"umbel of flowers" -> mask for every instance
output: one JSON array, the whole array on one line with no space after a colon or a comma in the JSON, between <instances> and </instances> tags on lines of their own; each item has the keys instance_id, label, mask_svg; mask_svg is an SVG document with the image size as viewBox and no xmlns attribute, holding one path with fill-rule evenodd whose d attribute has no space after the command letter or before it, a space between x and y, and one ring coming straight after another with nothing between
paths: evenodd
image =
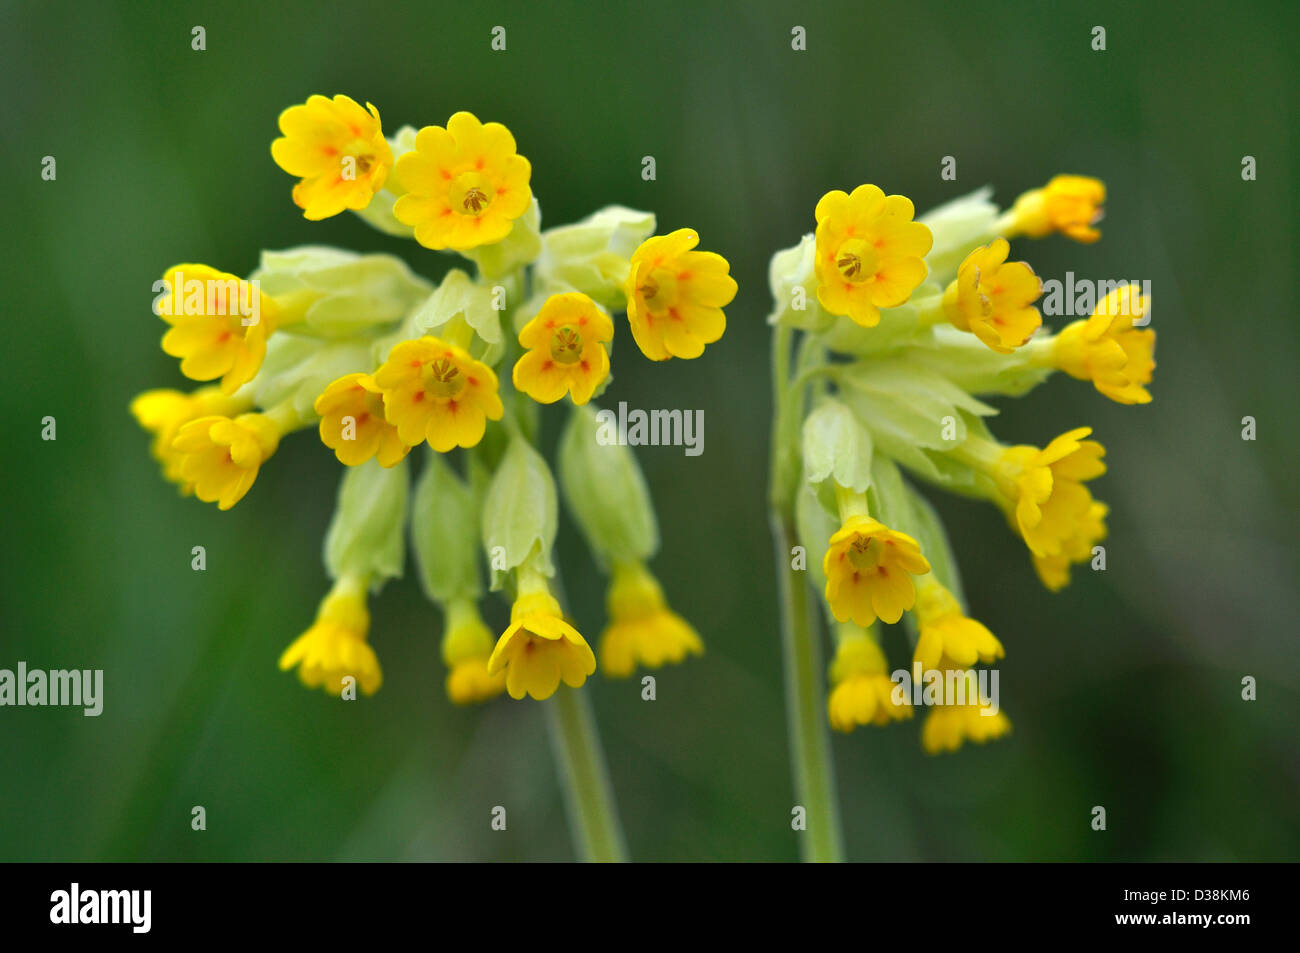
<instances>
[{"instance_id":1,"label":"umbel of flowers","mask_svg":"<svg viewBox=\"0 0 1300 953\"><path fill-rule=\"evenodd\" d=\"M928 702L920 739L927 752L954 751L967 741L983 742L1011 731L1010 720L977 684L976 668L1004 657L1004 645L988 628L970 616L958 568L942 524L924 496L904 477L995 505L1024 544L1041 583L1055 592L1069 583L1072 567L1091 560L1106 531L1107 506L1093 496L1091 485L1105 472L1104 449L1084 425L1034 444L1004 444L985 423L996 411L985 398L1026 396L1056 370L1092 384L1101 395L1125 405L1149 402L1155 335L1144 320L1149 304L1136 285L1123 285L1099 302L1094 313L1050 334L1035 304L1043 285L1028 262L1013 259L1010 239L1059 233L1084 243L1097 240L1105 189L1099 180L1060 175L1000 211L983 189L916 218L911 200L870 185L825 194L815 209L815 231L773 257L770 269L777 411L773 439L772 500L782 553L795 541L806 548L810 579L835 641L826 705L831 727L844 731L912 718L913 692L894 684L876 623L906 623L915 652L904 668L929 683L944 680L973 688L962 697Z\"/></svg>"},{"instance_id":2,"label":"umbel of flowers","mask_svg":"<svg viewBox=\"0 0 1300 953\"><path fill-rule=\"evenodd\" d=\"M167 479L201 500L228 510L247 494L284 436L313 428L345 469L325 545L325 564L333 583L310 627L282 653L281 668L296 669L303 684L339 694L349 678L366 694L380 689L383 669L369 639L368 597L402 572L408 532L422 589L442 611L446 692L457 704L484 701L501 693L546 700L562 683L579 687L599 666L614 677L684 659L703 650L695 629L672 611L647 565L659 547L654 510L638 466L627 447L599 442L593 403L610 381L610 348L621 311L642 354L652 361L698 358L726 330L723 310L737 292L725 258L697 248L699 237L688 227L657 236L654 215L612 205L577 223L543 231L529 165L507 127L458 111L444 126L406 127L385 138L377 109L342 96L315 96L282 112L270 155L296 180L291 196L306 218L319 221L349 210L382 231L461 258L437 283L415 273L396 257L318 246L263 252L258 270L244 279L201 264L179 264L165 271L154 310L169 325L161 343L196 389L147 391L131 403ZM553 549L561 495L609 579L609 624L594 648L564 613ZM562 495L537 444L539 404L569 403L558 468ZM511 603L509 627L492 632L480 611L486 585L505 594ZM426 447L420 476L410 491L407 457L420 444Z\"/></svg>"}]
</instances>

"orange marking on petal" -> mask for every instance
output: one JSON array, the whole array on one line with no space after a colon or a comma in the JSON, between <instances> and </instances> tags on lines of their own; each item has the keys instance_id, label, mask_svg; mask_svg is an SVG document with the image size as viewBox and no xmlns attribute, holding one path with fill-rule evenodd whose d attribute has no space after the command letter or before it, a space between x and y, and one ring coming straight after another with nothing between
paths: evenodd
<instances>
[{"instance_id":1,"label":"orange marking on petal","mask_svg":"<svg viewBox=\"0 0 1300 953\"><path fill-rule=\"evenodd\" d=\"M481 156L476 159L475 166L476 170L482 170L485 165L485 158Z\"/></svg>"},{"instance_id":2,"label":"orange marking on petal","mask_svg":"<svg viewBox=\"0 0 1300 953\"><path fill-rule=\"evenodd\" d=\"M423 401L425 396L425 391L419 391L414 394L412 399L414 403L418 403Z\"/></svg>"}]
</instances>

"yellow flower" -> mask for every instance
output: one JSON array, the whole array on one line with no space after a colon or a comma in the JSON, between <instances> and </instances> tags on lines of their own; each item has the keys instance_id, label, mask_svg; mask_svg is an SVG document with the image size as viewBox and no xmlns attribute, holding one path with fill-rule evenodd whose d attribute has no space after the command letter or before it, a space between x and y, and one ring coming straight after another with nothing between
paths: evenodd
<instances>
[{"instance_id":1,"label":"yellow flower","mask_svg":"<svg viewBox=\"0 0 1300 953\"><path fill-rule=\"evenodd\" d=\"M511 232L515 221L529 208L532 198L529 182L532 169L527 159L517 154L515 139L503 124L492 122L483 125L472 113L461 111L449 118L446 129L431 125L418 131L414 150L399 157L393 171L396 181L407 192L398 199L393 210L398 221L413 227L416 240L426 248L464 250L499 242Z\"/></svg>"},{"instance_id":2,"label":"yellow flower","mask_svg":"<svg viewBox=\"0 0 1300 953\"><path fill-rule=\"evenodd\" d=\"M584 405L590 400L595 390L608 376L610 365L605 344L613 339L613 322L586 294L568 293L549 296L537 315L524 326L519 335L519 344L527 350L513 368L513 382L515 387L540 403L549 404L560 400L567 391L576 405Z\"/></svg>"},{"instance_id":3,"label":"yellow flower","mask_svg":"<svg viewBox=\"0 0 1300 953\"><path fill-rule=\"evenodd\" d=\"M999 225L1007 225L1001 231L1011 237L1022 235L1037 239L1053 232L1059 232L1081 243L1093 243L1101 237L1101 232L1094 227L1103 217L1103 205L1106 195L1105 185L1095 178L1073 175L1057 175L1045 187L1032 190L1021 195Z\"/></svg>"},{"instance_id":4,"label":"yellow flower","mask_svg":"<svg viewBox=\"0 0 1300 953\"><path fill-rule=\"evenodd\" d=\"M255 376L264 359L267 339L277 325L278 309L272 300L249 282L200 264L182 264L169 269L162 278L166 285L157 303L158 315L171 326L162 339L162 349L171 356L181 358L180 372L193 380L206 381L221 378L221 391L231 394Z\"/></svg>"},{"instance_id":5,"label":"yellow flower","mask_svg":"<svg viewBox=\"0 0 1300 953\"><path fill-rule=\"evenodd\" d=\"M941 660L950 659L954 666L965 669L980 661L990 663L1004 656L1004 650L1000 642L984 625L965 615L960 604L947 588L935 581L929 581L920 585L915 610L919 626L919 636L914 655L915 661L920 662L924 671L939 669Z\"/></svg>"},{"instance_id":6,"label":"yellow flower","mask_svg":"<svg viewBox=\"0 0 1300 953\"><path fill-rule=\"evenodd\" d=\"M1002 496L1001 503L1033 554L1042 557L1060 555L1066 542L1077 537L1093 511L1093 498L1083 483L1105 473L1104 448L1099 442L1083 439L1091 433L1091 428L1081 427L1057 437L1043 449L1022 445L1005 448L994 466L992 474Z\"/></svg>"},{"instance_id":7,"label":"yellow flower","mask_svg":"<svg viewBox=\"0 0 1300 953\"><path fill-rule=\"evenodd\" d=\"M590 647L578 631L563 619L557 601L544 589L521 592L513 605L510 625L498 640L488 662L487 672L492 675L505 671L506 689L512 698L521 699L527 694L538 700L549 698L557 689L561 681L572 687L579 687L596 668L595 657Z\"/></svg>"},{"instance_id":8,"label":"yellow flower","mask_svg":"<svg viewBox=\"0 0 1300 953\"><path fill-rule=\"evenodd\" d=\"M169 389L156 389L141 393L131 401L130 410L142 427L154 435L150 453L162 464L164 479L181 485L183 492L189 492L192 488L186 485L180 473L181 454L172 448L172 443L181 426L199 417L211 415L228 416L241 413L251 407L251 399L240 399L225 395L216 387L202 387L189 394Z\"/></svg>"},{"instance_id":9,"label":"yellow flower","mask_svg":"<svg viewBox=\"0 0 1300 953\"><path fill-rule=\"evenodd\" d=\"M1012 726L1006 715L1000 709L993 713L989 705L982 704L943 705L932 708L922 728L922 746L928 754L956 751L968 740L980 744L1009 734Z\"/></svg>"},{"instance_id":10,"label":"yellow flower","mask_svg":"<svg viewBox=\"0 0 1300 953\"><path fill-rule=\"evenodd\" d=\"M275 163L290 175L302 179L293 189L293 202L304 210L304 218L318 220L336 215L346 209L359 210L366 208L376 192L382 189L393 164L392 152L383 135L378 110L368 102L364 109L348 96L339 94L330 99L321 95L312 95L305 103L286 108L279 117L279 127L284 136L272 141L271 152Z\"/></svg>"},{"instance_id":11,"label":"yellow flower","mask_svg":"<svg viewBox=\"0 0 1300 953\"><path fill-rule=\"evenodd\" d=\"M1102 300L1089 318L1071 323L1054 340L1052 356L1057 367L1076 379L1092 381L1099 392L1118 403L1127 404L1145 404L1153 399L1145 386L1151 381L1154 367L1155 331L1133 326L1146 313L1147 303L1137 285L1125 285L1111 292Z\"/></svg>"},{"instance_id":12,"label":"yellow flower","mask_svg":"<svg viewBox=\"0 0 1300 953\"><path fill-rule=\"evenodd\" d=\"M382 674L377 657L366 640L370 620L366 604L365 579L346 576L340 578L320 605L314 624L291 644L279 658L279 668L285 672L297 665L300 681L308 688L320 687L330 694L342 695L344 677L351 676L366 695L374 694L382 685Z\"/></svg>"},{"instance_id":13,"label":"yellow flower","mask_svg":"<svg viewBox=\"0 0 1300 953\"><path fill-rule=\"evenodd\" d=\"M446 680L446 692L454 704L466 705L488 700L502 693L506 687L506 675L503 670L489 675L488 664L494 643L491 633L471 599L452 602L447 608L446 630L442 641L442 653L444 661L450 670Z\"/></svg>"},{"instance_id":14,"label":"yellow flower","mask_svg":"<svg viewBox=\"0 0 1300 953\"><path fill-rule=\"evenodd\" d=\"M400 441L413 447L427 439L431 447L438 452L446 452L457 446L471 448L482 439L488 419L499 420L503 415L503 406L498 393L498 380L491 368L473 358L462 348L431 336L398 343L372 378L382 393L386 421L396 427Z\"/></svg>"},{"instance_id":15,"label":"yellow flower","mask_svg":"<svg viewBox=\"0 0 1300 953\"><path fill-rule=\"evenodd\" d=\"M1005 262L1010 248L1006 239L998 238L989 245L976 248L962 262L956 279L946 289L942 302L944 313L956 328L974 333L989 348L999 353L1008 354L1027 342L1041 324L1040 312L1032 304L1042 292L1041 281L1026 262Z\"/></svg>"},{"instance_id":16,"label":"yellow flower","mask_svg":"<svg viewBox=\"0 0 1300 953\"><path fill-rule=\"evenodd\" d=\"M682 618L667 607L661 587L642 563L625 563L615 567L607 598L610 622L599 641L601 668L611 677L631 676L638 664L646 668L656 668L665 664L681 662L686 656L703 654L703 645L696 631Z\"/></svg>"},{"instance_id":17,"label":"yellow flower","mask_svg":"<svg viewBox=\"0 0 1300 953\"><path fill-rule=\"evenodd\" d=\"M731 302L737 291L737 283L729 274L729 263L716 253L693 250L699 241L698 233L685 227L664 236L654 236L642 243L630 259L631 267L624 284L628 319L636 344L647 358L658 361L674 358L692 359L701 356L706 346L720 339L727 327L723 308Z\"/></svg>"},{"instance_id":18,"label":"yellow flower","mask_svg":"<svg viewBox=\"0 0 1300 953\"><path fill-rule=\"evenodd\" d=\"M905 697L900 704L895 701L895 684L886 672L886 660L878 644L868 633L859 630L857 635L841 635L830 670L831 691L828 701L828 715L831 726L838 731L849 732L858 726L867 724L884 725L891 721L911 718L913 713L910 703Z\"/></svg>"},{"instance_id":19,"label":"yellow flower","mask_svg":"<svg viewBox=\"0 0 1300 953\"><path fill-rule=\"evenodd\" d=\"M913 221L914 204L902 195L887 196L875 185L861 185L850 195L838 190L828 192L817 204L815 215L817 221L815 270L818 300L831 315L846 315L863 327L874 327L880 320L879 309L902 305L929 273L923 257L931 250L933 238L928 226Z\"/></svg>"},{"instance_id":20,"label":"yellow flower","mask_svg":"<svg viewBox=\"0 0 1300 953\"><path fill-rule=\"evenodd\" d=\"M825 594L833 614L841 623L850 620L862 627L870 626L878 617L888 623L896 623L916 599L912 575L929 573L930 567L916 540L905 534L892 530L867 515L851 515L830 539L823 566L827 580Z\"/></svg>"},{"instance_id":21,"label":"yellow flower","mask_svg":"<svg viewBox=\"0 0 1300 953\"><path fill-rule=\"evenodd\" d=\"M244 496L255 481L261 464L275 452L282 434L280 426L268 414L246 413L233 418L215 415L203 416L181 426L171 446L178 458L180 477L203 502L217 502L220 510L228 510Z\"/></svg>"},{"instance_id":22,"label":"yellow flower","mask_svg":"<svg viewBox=\"0 0 1300 953\"><path fill-rule=\"evenodd\" d=\"M386 420L382 395L370 374L353 373L333 381L315 401L314 409L320 416L319 431L322 442L334 451L339 461L348 466L360 465L375 456L383 467L393 467L404 458L412 448L401 440L395 427Z\"/></svg>"},{"instance_id":23,"label":"yellow flower","mask_svg":"<svg viewBox=\"0 0 1300 953\"><path fill-rule=\"evenodd\" d=\"M1031 553L1035 569L1044 586L1055 593L1069 584L1071 564L1086 562L1093 557L1093 548L1106 537L1107 531L1105 521L1108 511L1107 504L1094 500L1082 520L1077 524L1075 532L1062 541L1060 553L1046 557Z\"/></svg>"}]
</instances>

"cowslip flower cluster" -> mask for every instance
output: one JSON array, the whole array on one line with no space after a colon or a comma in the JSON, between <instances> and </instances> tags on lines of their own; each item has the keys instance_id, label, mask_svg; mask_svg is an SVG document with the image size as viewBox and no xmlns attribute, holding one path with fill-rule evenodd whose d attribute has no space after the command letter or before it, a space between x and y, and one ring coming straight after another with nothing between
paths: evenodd
<instances>
[{"instance_id":1,"label":"cowslip flower cluster","mask_svg":"<svg viewBox=\"0 0 1300 953\"><path fill-rule=\"evenodd\" d=\"M1040 582L1053 592L1069 584L1072 566L1093 561L1106 534L1107 506L1092 495L1091 483L1105 473L1104 448L1083 425L1036 445L998 442L984 419L997 412L981 398L1025 395L1056 370L1091 383L1103 395L1121 404L1147 403L1154 365L1154 332L1146 326L1150 304L1137 284L1123 284L1103 297L1092 314L1049 334L1036 305L1043 285L1029 263L1014 259L1010 240L1060 234L1083 243L1097 241L1105 188L1099 180L1061 175L1000 211L986 188L916 218L912 201L871 185L827 193L815 207L815 231L772 258L771 271L777 404L773 449L773 500L808 553L809 576L835 639L829 673L828 720L837 731L907 719L915 695L891 676L880 641L878 622L906 624L915 647L909 671L928 685L945 677L972 691L931 703L921 733L924 750L937 753L1004 736L1012 727L997 701L978 689L977 668L1005 657L1002 642L971 614L943 525L924 496L903 476L994 504L1002 511L1012 532L1022 538Z\"/></svg>"},{"instance_id":2,"label":"cowslip flower cluster","mask_svg":"<svg viewBox=\"0 0 1300 953\"><path fill-rule=\"evenodd\" d=\"M383 232L463 260L435 282L416 273L398 258L315 245L262 254L260 266L245 279L203 264L176 264L155 286L154 312L168 325L161 345L198 389L146 391L131 403L166 481L225 510L243 499L285 436L312 428L345 469L323 554L332 585L313 622L282 654L279 666L331 694L374 693L384 681L379 658L370 643L368 597L403 572L409 536L422 589L444 614L442 649L448 698L465 705L501 695L547 699L562 683L577 688L597 670L597 653L565 614L553 553L560 493L601 567L609 573L609 625L598 644L601 668L617 678L703 652L701 637L669 605L647 565L658 549L658 529L647 486L628 447L599 440L594 401L609 384L616 315L623 311L638 349L651 361L698 358L725 333L725 308L737 292L725 258L697 248L700 236L686 227L658 236L653 214L612 205L577 223L543 231L529 163L506 126L458 111L442 126L404 127L386 138L377 108L342 95L313 97L282 112L270 157L296 181L290 198L314 222L350 211ZM571 408L558 455L559 487L537 445L540 407L566 399ZM484 568L493 589L509 594L509 625L494 633L483 616ZM407 457L425 444L423 471L412 487Z\"/></svg>"}]
</instances>

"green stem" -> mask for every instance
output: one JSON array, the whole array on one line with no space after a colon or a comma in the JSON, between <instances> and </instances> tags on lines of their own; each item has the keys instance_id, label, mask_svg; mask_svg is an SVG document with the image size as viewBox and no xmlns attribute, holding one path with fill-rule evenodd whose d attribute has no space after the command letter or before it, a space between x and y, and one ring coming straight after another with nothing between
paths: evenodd
<instances>
[{"instance_id":1,"label":"green stem","mask_svg":"<svg viewBox=\"0 0 1300 953\"><path fill-rule=\"evenodd\" d=\"M554 755L564 790L567 811L578 858L588 862L623 862L627 860L626 849L597 729L587 695L578 690L563 685L545 705Z\"/></svg>"},{"instance_id":2,"label":"green stem","mask_svg":"<svg viewBox=\"0 0 1300 953\"><path fill-rule=\"evenodd\" d=\"M801 840L801 857L808 862L840 862L843 858L842 834L830 752L821 650L805 578L791 566L791 545L796 535L794 525L794 498L798 483L798 438L806 379L791 380L791 349L793 336L789 328L777 327L773 342L774 423L772 435L770 489L772 530L779 587L783 660L793 779L797 802L806 812L807 829Z\"/></svg>"},{"instance_id":3,"label":"green stem","mask_svg":"<svg viewBox=\"0 0 1300 953\"><path fill-rule=\"evenodd\" d=\"M801 841L801 856L805 862L840 862L844 857L837 796L830 754L830 743L823 686L823 661L816 628L813 624L806 580L790 566L790 543L794 536L792 522L789 517L774 510L772 515L781 605L781 626L788 723L796 800L806 811L807 829Z\"/></svg>"}]
</instances>

